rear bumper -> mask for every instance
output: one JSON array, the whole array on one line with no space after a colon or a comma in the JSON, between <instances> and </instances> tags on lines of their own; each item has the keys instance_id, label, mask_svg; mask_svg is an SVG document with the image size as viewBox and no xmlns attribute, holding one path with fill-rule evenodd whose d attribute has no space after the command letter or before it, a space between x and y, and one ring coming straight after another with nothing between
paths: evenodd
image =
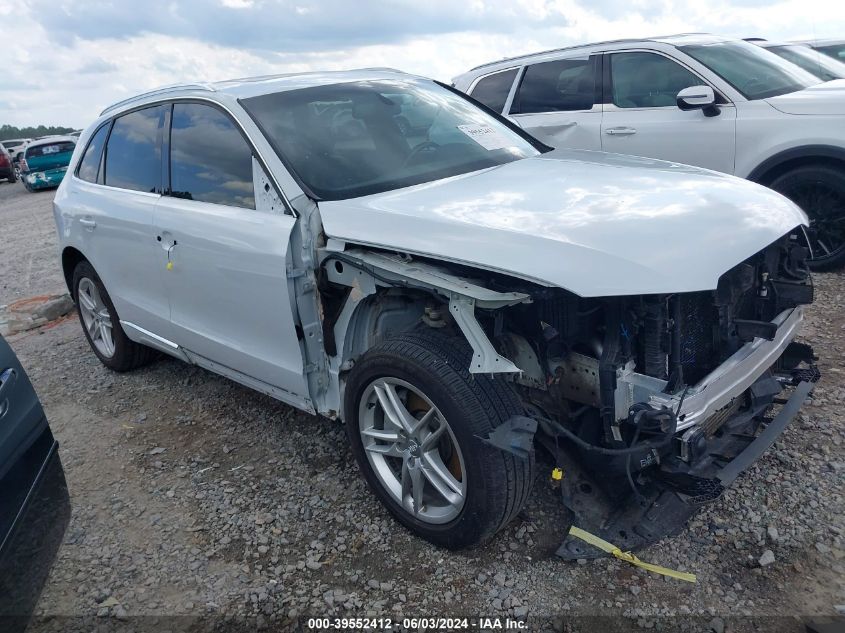
<instances>
[{"instance_id":1,"label":"rear bumper","mask_svg":"<svg viewBox=\"0 0 845 633\"><path fill-rule=\"evenodd\" d=\"M66 173L66 168L56 169L43 172L28 172L21 175L30 188L35 189L42 189L58 187L62 181Z\"/></svg>"},{"instance_id":2,"label":"rear bumper","mask_svg":"<svg viewBox=\"0 0 845 633\"><path fill-rule=\"evenodd\" d=\"M629 488L624 487L616 498L611 498L594 479L573 462L567 465L562 491L565 505L573 511L575 525L612 543L624 550L634 550L682 530L688 519L701 508L688 496L653 479L642 487L643 501L638 502ZM774 378L762 378L750 387L750 406L725 422L719 435L706 439L700 447L701 458L682 471L684 475L710 479L726 487L759 459L783 432L795 416L813 387L811 382L799 382L779 412L760 433L755 435L767 410L780 389L773 390ZM606 554L568 535L557 551L557 555L566 559L593 558ZM669 468L666 475L676 474Z\"/></svg>"}]
</instances>

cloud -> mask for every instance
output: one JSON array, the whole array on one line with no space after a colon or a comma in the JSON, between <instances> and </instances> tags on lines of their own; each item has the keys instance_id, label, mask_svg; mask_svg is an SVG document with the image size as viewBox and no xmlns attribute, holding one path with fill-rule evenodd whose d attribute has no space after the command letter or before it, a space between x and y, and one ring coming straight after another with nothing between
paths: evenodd
<instances>
[{"instance_id":1,"label":"cloud","mask_svg":"<svg viewBox=\"0 0 845 633\"><path fill-rule=\"evenodd\" d=\"M802 0L507 0L453 0L353 2L334 0L149 0L145 3L96 0L52 0L49 12L37 0L0 4L0 17L3 33L14 33L13 43L4 49L4 69L0 76L0 123L85 126L108 104L159 85L289 72L387 66L446 80L484 62L551 48L610 39L698 31L714 32L736 37L761 36L776 39L841 37L841 25L845 23L845 3Z\"/></svg>"},{"instance_id":2,"label":"cloud","mask_svg":"<svg viewBox=\"0 0 845 633\"><path fill-rule=\"evenodd\" d=\"M104 59L92 59L82 64L76 71L78 74L100 74L112 72L119 70L119 65L115 63L109 62Z\"/></svg>"},{"instance_id":3,"label":"cloud","mask_svg":"<svg viewBox=\"0 0 845 633\"><path fill-rule=\"evenodd\" d=\"M132 5L97 0L82 2L63 0L57 10L33 12L37 20L54 39L68 45L76 39L100 39L133 37L148 33L190 38L214 44L256 50L314 52L332 48L401 42L417 36L473 31L492 33L512 32L516 24L525 28L565 26L569 21L561 8L550 2L507 3L457 2L450 0L397 0L362 3L345 0L322 0L315 2L300 0L271 0L210 2L206 0L183 0L176 4L168 0L146 0L142 11L131 10Z\"/></svg>"}]
</instances>

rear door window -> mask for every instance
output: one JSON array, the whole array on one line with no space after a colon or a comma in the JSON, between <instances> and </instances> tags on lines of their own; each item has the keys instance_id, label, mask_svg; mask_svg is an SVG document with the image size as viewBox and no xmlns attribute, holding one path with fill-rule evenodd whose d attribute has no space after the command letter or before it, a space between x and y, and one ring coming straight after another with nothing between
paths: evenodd
<instances>
[{"instance_id":1,"label":"rear door window","mask_svg":"<svg viewBox=\"0 0 845 633\"><path fill-rule=\"evenodd\" d=\"M105 174L105 185L143 192L161 193L161 152L159 140L159 134L165 106L155 106L135 111L115 119L106 147Z\"/></svg>"},{"instance_id":2,"label":"rear door window","mask_svg":"<svg viewBox=\"0 0 845 633\"><path fill-rule=\"evenodd\" d=\"M474 86L470 94L475 99L488 107L498 113L502 113L518 69L512 69L490 75L483 78Z\"/></svg>"},{"instance_id":3,"label":"rear door window","mask_svg":"<svg viewBox=\"0 0 845 633\"><path fill-rule=\"evenodd\" d=\"M595 101L596 83L595 65L593 59L565 59L539 63L528 66L515 96L511 109L511 114L524 114L550 112L587 110L591 109Z\"/></svg>"},{"instance_id":4,"label":"rear door window","mask_svg":"<svg viewBox=\"0 0 845 633\"><path fill-rule=\"evenodd\" d=\"M182 198L251 209L255 207L251 148L230 118L217 108L196 103L175 103L173 110L170 140L170 195Z\"/></svg>"},{"instance_id":5,"label":"rear door window","mask_svg":"<svg viewBox=\"0 0 845 633\"><path fill-rule=\"evenodd\" d=\"M92 137L81 160L77 175L81 179L92 183L96 182L101 161L101 156L103 148L108 132L109 125L105 124L98 129Z\"/></svg>"}]
</instances>

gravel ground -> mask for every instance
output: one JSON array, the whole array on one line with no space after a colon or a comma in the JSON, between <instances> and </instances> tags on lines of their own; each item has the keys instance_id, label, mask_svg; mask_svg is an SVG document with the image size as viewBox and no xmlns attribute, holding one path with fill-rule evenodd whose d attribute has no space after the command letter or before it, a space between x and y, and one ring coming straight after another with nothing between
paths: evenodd
<instances>
[{"instance_id":1,"label":"gravel ground","mask_svg":"<svg viewBox=\"0 0 845 633\"><path fill-rule=\"evenodd\" d=\"M4 181L0 185L0 234L2 241L0 248L0 305L8 304L19 299L39 295L65 292L66 288L60 268L57 264L56 231L51 205L54 194L52 190L28 193L20 182L9 184Z\"/></svg>"},{"instance_id":2,"label":"gravel ground","mask_svg":"<svg viewBox=\"0 0 845 633\"><path fill-rule=\"evenodd\" d=\"M573 563L554 558L566 519L549 480L550 465L540 461L534 496L522 516L482 549L457 553L439 550L415 538L395 523L366 489L338 424L307 415L203 370L167 358L131 374L111 373L90 352L75 318L9 339L35 384L60 445L74 510L64 543L38 607L36 630L62 630L65 616L100 618L99 622L120 622L133 616L193 615L221 622L243 614L257 627L285 628L302 616L555 616L621 616L628 627L704 631L803 630L797 616L832 616L845 601L845 549L843 423L845 355L845 278L840 274L817 275L817 301L810 310L803 338L816 346L824 376L809 403L774 447L715 504L699 515L681 535L651 546L639 555L643 560L698 574L698 584L668 580L612 559ZM29 194L19 185L0 185L0 216L4 220L1 301L61 288L49 194ZM592 630L591 620L553 621L555 630Z\"/></svg>"}]
</instances>

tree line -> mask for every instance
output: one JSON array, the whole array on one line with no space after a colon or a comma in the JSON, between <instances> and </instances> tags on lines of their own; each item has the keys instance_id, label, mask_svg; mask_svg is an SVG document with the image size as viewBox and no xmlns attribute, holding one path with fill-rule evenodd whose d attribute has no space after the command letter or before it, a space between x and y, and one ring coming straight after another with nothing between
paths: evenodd
<instances>
[{"instance_id":1,"label":"tree line","mask_svg":"<svg viewBox=\"0 0 845 633\"><path fill-rule=\"evenodd\" d=\"M75 128L59 126L48 126L40 125L36 126L20 127L7 124L3 124L0 128L0 141L9 139L20 138L34 138L42 136L66 134L73 131Z\"/></svg>"}]
</instances>

